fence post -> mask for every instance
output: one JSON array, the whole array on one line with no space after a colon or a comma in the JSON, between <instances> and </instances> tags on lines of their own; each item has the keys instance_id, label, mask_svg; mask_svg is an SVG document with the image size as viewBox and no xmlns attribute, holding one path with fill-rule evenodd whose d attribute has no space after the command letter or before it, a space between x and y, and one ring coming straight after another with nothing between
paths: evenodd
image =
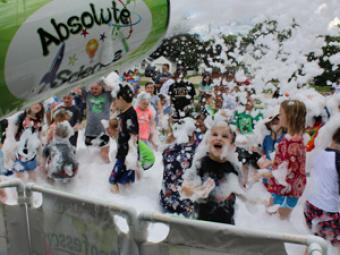
<instances>
[{"instance_id":1,"label":"fence post","mask_svg":"<svg viewBox=\"0 0 340 255\"><path fill-rule=\"evenodd\" d=\"M308 238L307 242L308 244L308 254L311 255L318 255L327 254L327 248L328 250L327 244L325 240L319 237L310 235Z\"/></svg>"}]
</instances>

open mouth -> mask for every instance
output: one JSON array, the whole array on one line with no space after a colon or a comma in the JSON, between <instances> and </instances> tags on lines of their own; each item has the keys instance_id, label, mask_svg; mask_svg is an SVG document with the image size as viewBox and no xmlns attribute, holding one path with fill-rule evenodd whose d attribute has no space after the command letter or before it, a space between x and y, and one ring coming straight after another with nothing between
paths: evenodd
<instances>
[{"instance_id":1,"label":"open mouth","mask_svg":"<svg viewBox=\"0 0 340 255\"><path fill-rule=\"evenodd\" d=\"M214 144L213 147L218 150L221 150L223 146L221 145L223 144Z\"/></svg>"}]
</instances>

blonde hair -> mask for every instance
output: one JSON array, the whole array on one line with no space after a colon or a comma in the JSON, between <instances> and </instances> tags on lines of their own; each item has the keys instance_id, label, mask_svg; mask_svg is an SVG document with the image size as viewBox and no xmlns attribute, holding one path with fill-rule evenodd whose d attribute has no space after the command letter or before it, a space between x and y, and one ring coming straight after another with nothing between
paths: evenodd
<instances>
[{"instance_id":1,"label":"blonde hair","mask_svg":"<svg viewBox=\"0 0 340 255\"><path fill-rule=\"evenodd\" d=\"M229 132L231 136L231 143L234 144L236 139L236 135L235 133L227 122L223 121L215 121L212 125L210 129L210 132L209 133L211 138L211 130L217 128L224 128L228 129Z\"/></svg>"},{"instance_id":2,"label":"blonde hair","mask_svg":"<svg viewBox=\"0 0 340 255\"><path fill-rule=\"evenodd\" d=\"M281 103L281 108L282 108L286 115L287 121L288 132L295 135L296 134L301 134L304 132L306 119L306 107L304 103L298 100L286 100Z\"/></svg>"},{"instance_id":3,"label":"blonde hair","mask_svg":"<svg viewBox=\"0 0 340 255\"><path fill-rule=\"evenodd\" d=\"M60 122L65 121L70 119L72 114L71 112L65 109L61 108L60 109L56 109L53 115L53 121L56 122Z\"/></svg>"}]
</instances>

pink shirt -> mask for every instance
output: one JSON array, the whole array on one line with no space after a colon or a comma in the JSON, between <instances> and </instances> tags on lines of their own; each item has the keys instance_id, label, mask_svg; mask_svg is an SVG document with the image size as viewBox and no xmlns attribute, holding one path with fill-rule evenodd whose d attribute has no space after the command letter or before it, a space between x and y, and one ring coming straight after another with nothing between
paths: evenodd
<instances>
[{"instance_id":1,"label":"pink shirt","mask_svg":"<svg viewBox=\"0 0 340 255\"><path fill-rule=\"evenodd\" d=\"M138 120L139 130L139 139L142 140L146 141L149 140L151 132L151 126L153 118L153 114L151 108L149 107L145 110L140 109L137 105L136 110Z\"/></svg>"}]
</instances>

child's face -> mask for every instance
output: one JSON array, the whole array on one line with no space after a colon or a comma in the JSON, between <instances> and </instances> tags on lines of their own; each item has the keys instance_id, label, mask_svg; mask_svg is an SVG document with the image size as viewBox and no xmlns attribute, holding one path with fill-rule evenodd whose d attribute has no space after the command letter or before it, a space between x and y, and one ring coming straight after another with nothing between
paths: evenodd
<instances>
[{"instance_id":1,"label":"child's face","mask_svg":"<svg viewBox=\"0 0 340 255\"><path fill-rule=\"evenodd\" d=\"M232 74L228 74L226 78L228 81L232 81L234 79L234 75L231 73Z\"/></svg>"},{"instance_id":2,"label":"child's face","mask_svg":"<svg viewBox=\"0 0 340 255\"><path fill-rule=\"evenodd\" d=\"M39 113L42 109L41 105L37 103L35 104L34 104L30 107L31 113L35 115L35 114Z\"/></svg>"},{"instance_id":3,"label":"child's face","mask_svg":"<svg viewBox=\"0 0 340 255\"><path fill-rule=\"evenodd\" d=\"M287 128L287 116L283 108L281 107L280 106L280 111L279 115L280 125L282 127Z\"/></svg>"},{"instance_id":4,"label":"child's face","mask_svg":"<svg viewBox=\"0 0 340 255\"><path fill-rule=\"evenodd\" d=\"M73 97L69 95L67 95L63 97L63 101L65 106L67 107L71 107L73 103Z\"/></svg>"},{"instance_id":5,"label":"child's face","mask_svg":"<svg viewBox=\"0 0 340 255\"><path fill-rule=\"evenodd\" d=\"M155 93L154 92L154 85L152 84L150 84L145 87L145 92L151 94Z\"/></svg>"},{"instance_id":6,"label":"child's face","mask_svg":"<svg viewBox=\"0 0 340 255\"><path fill-rule=\"evenodd\" d=\"M252 111L253 107L254 107L254 103L252 99L248 99L246 105L245 104L245 109L248 111Z\"/></svg>"},{"instance_id":7,"label":"child's face","mask_svg":"<svg viewBox=\"0 0 340 255\"><path fill-rule=\"evenodd\" d=\"M212 96L206 96L205 99L206 103L209 104L213 103L213 99Z\"/></svg>"},{"instance_id":8,"label":"child's face","mask_svg":"<svg viewBox=\"0 0 340 255\"><path fill-rule=\"evenodd\" d=\"M280 124L280 120L278 116L277 116L273 118L270 124L270 127L272 131L276 133L277 132L279 131L281 127Z\"/></svg>"},{"instance_id":9,"label":"child's face","mask_svg":"<svg viewBox=\"0 0 340 255\"><path fill-rule=\"evenodd\" d=\"M90 89L91 93L93 96L97 96L101 95L103 90L101 85L97 84L93 84L95 85L92 85Z\"/></svg>"},{"instance_id":10,"label":"child's face","mask_svg":"<svg viewBox=\"0 0 340 255\"><path fill-rule=\"evenodd\" d=\"M140 109L145 110L147 109L149 105L149 101L144 99L142 100L140 100L139 105Z\"/></svg>"},{"instance_id":11,"label":"child's face","mask_svg":"<svg viewBox=\"0 0 340 255\"><path fill-rule=\"evenodd\" d=\"M203 133L205 133L206 129L206 127L204 123L204 118L202 116L198 116L200 117L197 117L195 125L196 125L196 129L197 128Z\"/></svg>"},{"instance_id":12,"label":"child's face","mask_svg":"<svg viewBox=\"0 0 340 255\"><path fill-rule=\"evenodd\" d=\"M209 76L205 76L204 79L205 82L209 82L209 81L211 77Z\"/></svg>"},{"instance_id":13,"label":"child's face","mask_svg":"<svg viewBox=\"0 0 340 255\"><path fill-rule=\"evenodd\" d=\"M216 127L211 129L211 137L209 143L209 155L213 160L218 161L223 161L223 158L227 155L224 155L226 150L232 143L233 137L229 127Z\"/></svg>"}]
</instances>

